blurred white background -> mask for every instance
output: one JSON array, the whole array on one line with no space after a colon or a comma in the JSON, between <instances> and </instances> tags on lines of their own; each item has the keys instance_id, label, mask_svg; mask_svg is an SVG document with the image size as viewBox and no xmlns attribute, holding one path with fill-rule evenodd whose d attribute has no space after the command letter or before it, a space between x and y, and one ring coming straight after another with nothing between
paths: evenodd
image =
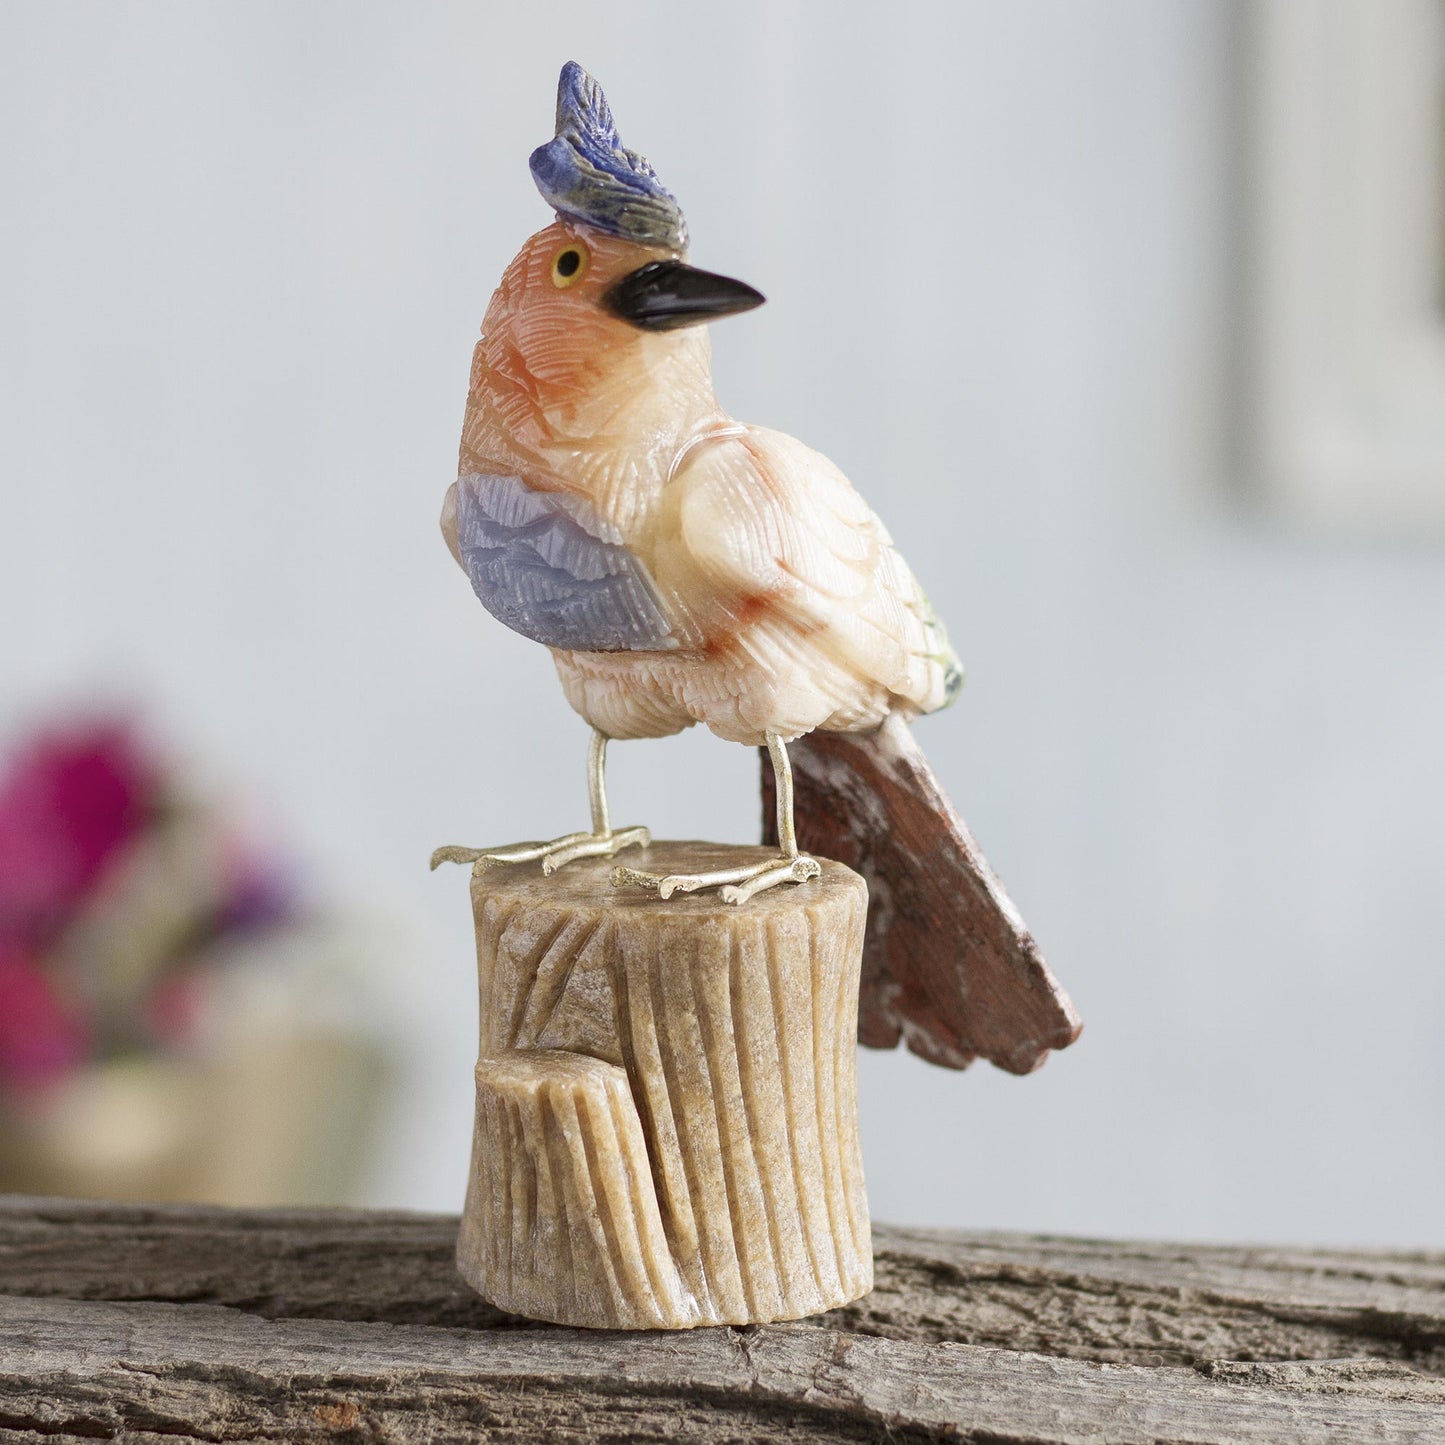
<instances>
[{"instance_id":1,"label":"blurred white background","mask_svg":"<svg viewBox=\"0 0 1445 1445\"><path fill-rule=\"evenodd\" d=\"M312 882L338 908L372 919L405 1085L368 1201L458 1208L470 1133L475 974L463 872L427 873L433 846L551 835L584 822L583 727L562 702L547 654L487 618L442 546L435 518L453 471L470 353L491 288L524 237L547 221L525 159L550 133L557 68L576 57L604 83L626 141L649 157L686 208L698 263L756 283L770 304L715 329L717 391L737 416L790 431L834 457L881 513L949 624L970 676L960 705L918 733L1087 1020L1082 1041L1027 1080L866 1053L860 1063L864 1145L875 1216L896 1221L1091 1233L1431 1245L1445 1244L1445 544L1307 533L1253 505L1239 462L1243 114L1238 7L1208 0L894 4L252 3L6 4L0 12L0 437L0 728L75 699L128 698L300 841ZM669 835L751 840L758 826L753 755L702 734L614 749L614 815Z\"/></svg>"}]
</instances>

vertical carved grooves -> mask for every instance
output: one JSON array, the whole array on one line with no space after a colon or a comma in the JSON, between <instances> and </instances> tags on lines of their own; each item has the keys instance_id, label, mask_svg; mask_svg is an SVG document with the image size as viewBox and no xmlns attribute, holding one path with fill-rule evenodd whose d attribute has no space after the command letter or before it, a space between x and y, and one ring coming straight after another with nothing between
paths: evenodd
<instances>
[{"instance_id":1,"label":"vertical carved grooves","mask_svg":"<svg viewBox=\"0 0 1445 1445\"><path fill-rule=\"evenodd\" d=\"M737 1108L737 1094L729 1094L723 1081L728 1070L723 1049L732 1043L731 1034L716 1017L716 1004L705 985L716 978L715 960L699 957L699 950L692 949L686 971L699 1047L696 1052L698 1075L693 1091L701 1107L686 1111L694 1125L689 1131L700 1174L705 1170L709 1187L699 1195L706 1203L708 1216L703 1234L712 1257L713 1273L721 1280L725 1293L723 1308L729 1316L741 1312L751 1319L755 1310L749 1286L749 1253L746 1248L746 1228L737 1199L742 1161L733 1149L727 1110ZM699 963L703 964L704 986L699 988Z\"/></svg>"},{"instance_id":2,"label":"vertical carved grooves","mask_svg":"<svg viewBox=\"0 0 1445 1445\"><path fill-rule=\"evenodd\" d=\"M704 1264L698 1217L692 1202L701 1189L683 1114L673 1104L673 1080L678 1077L679 1065L667 1024L669 1004L664 988L664 953L654 932L638 949L645 978L642 991L628 990L628 998L638 998L644 1007L624 1022L631 1052L640 1065L631 1077L638 1084L637 1093L655 1104L659 1095L662 1107L650 1110L662 1126L653 1136L654 1176L663 1180L658 1196L674 1260L696 1298L705 1302L709 1320L721 1318L714 1303L710 1272ZM627 971L630 959L623 957L621 971Z\"/></svg>"},{"instance_id":3,"label":"vertical carved grooves","mask_svg":"<svg viewBox=\"0 0 1445 1445\"><path fill-rule=\"evenodd\" d=\"M840 959L841 966L835 973L837 1000L834 1029L838 1043L833 1056L835 1075L834 1098L839 1101L837 1120L840 1133L838 1156L842 1172L844 1196L854 1256L862 1271L850 1279L850 1288L866 1291L872 1287L871 1231L868 1220L866 1193L858 1135L856 1108L842 1108L842 1100L856 1100L856 1049L843 1046L856 1036L859 1002L860 971ZM866 918L866 899L854 899L856 917L852 926L862 936Z\"/></svg>"},{"instance_id":4,"label":"vertical carved grooves","mask_svg":"<svg viewBox=\"0 0 1445 1445\"><path fill-rule=\"evenodd\" d=\"M852 1300L871 1285L871 1248L856 1129L854 1039L866 893L859 878L835 864L806 888L774 890L737 909L704 896L670 904L615 899L601 866L578 863L550 881L531 868L479 875L473 886L484 1010L472 1171L457 1256L462 1276L504 1309L573 1325L642 1328L794 1318ZM653 845L648 867L676 868L668 851L708 845ZM749 860L754 850L740 850L709 867Z\"/></svg>"},{"instance_id":5,"label":"vertical carved grooves","mask_svg":"<svg viewBox=\"0 0 1445 1445\"><path fill-rule=\"evenodd\" d=\"M627 1298L624 1282L619 1276L619 1268L626 1269L626 1263L604 1189L600 1188L595 1140L590 1129L584 1128L578 1098L574 1095L558 1101L557 1116L567 1143L572 1169L574 1195L580 1205L574 1225L588 1241L594 1262L592 1271L614 1309L619 1309Z\"/></svg>"},{"instance_id":6,"label":"vertical carved grooves","mask_svg":"<svg viewBox=\"0 0 1445 1445\"><path fill-rule=\"evenodd\" d=\"M758 1205L766 1230L766 1242L771 1272L757 1277L750 1303L755 1313L775 1314L788 1280L797 1278L797 1271L788 1267L779 1226L780 1208L789 1208L790 1166L785 1162L780 1170L777 1138L768 1139L768 1121L779 1121L786 1136L787 1125L775 1085L775 1077L757 1069L756 1019L764 1012L758 993L761 988L769 998L766 935L759 941L756 928L752 950L739 950L737 932L732 935L734 957L730 961L728 980L730 1020L735 1040L735 1058L742 1111L757 1176ZM761 971L754 966L759 958L765 963Z\"/></svg>"},{"instance_id":7,"label":"vertical carved grooves","mask_svg":"<svg viewBox=\"0 0 1445 1445\"><path fill-rule=\"evenodd\" d=\"M799 1147L795 1122L796 1108L787 1051L787 1035L780 1003L780 984L776 968L765 968L772 1028L772 1059L781 1097L781 1106L778 1111L788 1151L775 1170L775 1178L781 1184L786 1175L786 1187L791 1189L800 1227L799 1233L806 1250L812 1277L821 1283L822 1277L819 1266L818 1234L810 1206L811 1195L805 1189L805 1166ZM767 946L770 956L779 954L778 932L780 925L777 920L769 920L766 926Z\"/></svg>"},{"instance_id":8,"label":"vertical carved grooves","mask_svg":"<svg viewBox=\"0 0 1445 1445\"><path fill-rule=\"evenodd\" d=\"M575 1216L575 1197L571 1187L571 1171L565 1138L547 1099L538 1101L538 1151L547 1158L550 1175L556 1186L559 1208L557 1221L559 1250L555 1261L544 1261L535 1277L539 1294L548 1286L560 1312L569 1313L577 1308L582 1263L574 1249L574 1241L578 1244ZM515 1286L508 1297L519 1300L522 1296ZM503 1248L511 1242L498 1240L495 1248ZM549 1262L554 1266L555 1274L547 1272Z\"/></svg>"}]
</instances>

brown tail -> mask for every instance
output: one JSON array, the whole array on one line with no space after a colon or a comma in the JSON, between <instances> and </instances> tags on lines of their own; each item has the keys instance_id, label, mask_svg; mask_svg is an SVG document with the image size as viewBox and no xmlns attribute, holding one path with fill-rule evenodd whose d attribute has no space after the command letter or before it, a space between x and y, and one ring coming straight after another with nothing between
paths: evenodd
<instances>
[{"instance_id":1,"label":"brown tail","mask_svg":"<svg viewBox=\"0 0 1445 1445\"><path fill-rule=\"evenodd\" d=\"M1071 1003L1054 979L1028 930L935 777L903 718L891 718L873 734L811 733L788 746L794 774L797 836L802 850L845 863L864 876L871 892L861 982L859 1039L870 1047L895 1047L902 1038L914 1053L936 1064L963 1069L981 1055L1008 1072L1026 1074L1041 1065L1050 1050L1063 1048L1076 1039L1082 1026ZM776 843L772 766L763 750L764 842Z\"/></svg>"}]
</instances>

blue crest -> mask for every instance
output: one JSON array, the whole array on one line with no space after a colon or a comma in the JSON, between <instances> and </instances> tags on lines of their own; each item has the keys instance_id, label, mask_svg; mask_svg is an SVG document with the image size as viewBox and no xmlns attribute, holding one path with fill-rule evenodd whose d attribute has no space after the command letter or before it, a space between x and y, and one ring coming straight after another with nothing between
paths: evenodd
<instances>
[{"instance_id":1,"label":"blue crest","mask_svg":"<svg viewBox=\"0 0 1445 1445\"><path fill-rule=\"evenodd\" d=\"M559 213L608 233L641 243L681 251L688 245L686 223L676 199L662 186L649 162L623 146L601 87L579 64L568 61L559 78L555 138L532 153L529 167L541 194Z\"/></svg>"}]
</instances>

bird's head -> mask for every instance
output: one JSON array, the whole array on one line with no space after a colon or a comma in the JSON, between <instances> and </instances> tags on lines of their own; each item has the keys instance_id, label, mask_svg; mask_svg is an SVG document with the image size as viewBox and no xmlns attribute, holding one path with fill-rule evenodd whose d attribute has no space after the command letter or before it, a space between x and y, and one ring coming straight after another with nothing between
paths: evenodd
<instances>
[{"instance_id":1,"label":"bird's head","mask_svg":"<svg viewBox=\"0 0 1445 1445\"><path fill-rule=\"evenodd\" d=\"M636 383L641 369L678 374L691 372L708 381L708 349L701 323L753 308L765 298L747 284L691 266L685 260L688 238L682 211L645 159L623 146L599 85L572 61L563 68L558 88L556 136L534 152L529 163L540 192L558 213L554 222L530 238L504 275L487 315L485 333L494 350L493 363L507 373L522 373L548 410L576 404L590 393Z\"/></svg>"}]
</instances>

